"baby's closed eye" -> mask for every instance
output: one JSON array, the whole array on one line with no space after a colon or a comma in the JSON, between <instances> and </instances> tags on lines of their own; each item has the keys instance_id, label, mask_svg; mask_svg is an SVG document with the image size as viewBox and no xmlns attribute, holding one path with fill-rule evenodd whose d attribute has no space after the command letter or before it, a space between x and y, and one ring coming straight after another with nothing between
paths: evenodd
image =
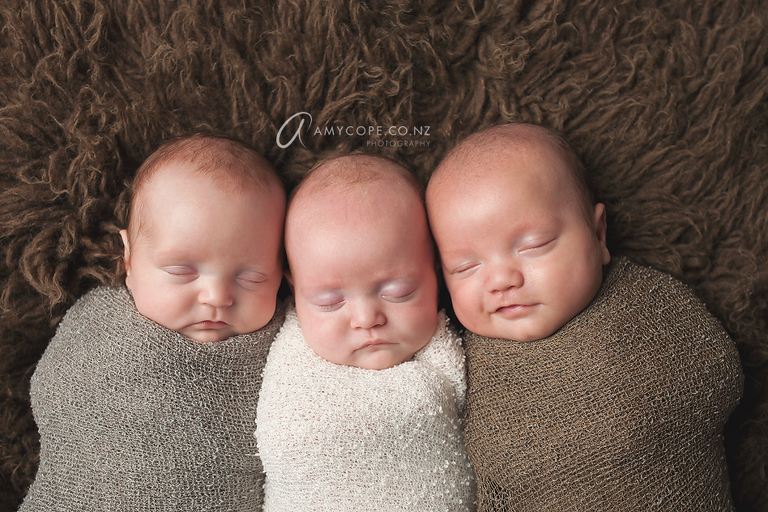
<instances>
[{"instance_id":1,"label":"baby's closed eye","mask_svg":"<svg viewBox=\"0 0 768 512\"><path fill-rule=\"evenodd\" d=\"M381 293L382 298L390 302L404 302L411 298L415 292L415 288L413 285L402 283L388 285L382 288Z\"/></svg>"},{"instance_id":2,"label":"baby's closed eye","mask_svg":"<svg viewBox=\"0 0 768 512\"><path fill-rule=\"evenodd\" d=\"M162 270L168 275L176 278L190 280L196 278L199 274L197 269L191 266L185 265L171 265L169 266L162 267Z\"/></svg>"},{"instance_id":3,"label":"baby's closed eye","mask_svg":"<svg viewBox=\"0 0 768 512\"><path fill-rule=\"evenodd\" d=\"M344 303L344 297L337 294L323 294L311 298L310 303L321 311L334 311L340 308Z\"/></svg>"},{"instance_id":4,"label":"baby's closed eye","mask_svg":"<svg viewBox=\"0 0 768 512\"><path fill-rule=\"evenodd\" d=\"M541 252L547 249L551 248L556 240L556 237L548 237L544 238L539 238L527 241L520 246L519 252L523 253L530 252Z\"/></svg>"},{"instance_id":5,"label":"baby's closed eye","mask_svg":"<svg viewBox=\"0 0 768 512\"><path fill-rule=\"evenodd\" d=\"M267 277L263 274L259 272L253 271L245 271L247 272L242 272L236 276L235 281L243 288L251 290L257 288L262 283L266 281Z\"/></svg>"},{"instance_id":6,"label":"baby's closed eye","mask_svg":"<svg viewBox=\"0 0 768 512\"><path fill-rule=\"evenodd\" d=\"M450 269L448 273L453 276L461 278L462 277L467 277L471 275L479 268L480 264L476 262L468 262L455 266Z\"/></svg>"}]
</instances>

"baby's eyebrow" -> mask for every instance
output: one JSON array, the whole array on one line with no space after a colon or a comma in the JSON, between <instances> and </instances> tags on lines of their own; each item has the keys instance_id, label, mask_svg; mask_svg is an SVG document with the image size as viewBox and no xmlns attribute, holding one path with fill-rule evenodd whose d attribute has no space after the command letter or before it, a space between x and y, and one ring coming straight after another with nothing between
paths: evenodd
<instances>
[{"instance_id":1,"label":"baby's eyebrow","mask_svg":"<svg viewBox=\"0 0 768 512\"><path fill-rule=\"evenodd\" d=\"M472 259L472 255L474 251L470 248L463 247L459 249L446 252L447 251L441 251L438 256L443 263L447 260L465 260Z\"/></svg>"},{"instance_id":2,"label":"baby's eyebrow","mask_svg":"<svg viewBox=\"0 0 768 512\"><path fill-rule=\"evenodd\" d=\"M307 300L314 304L319 305L334 303L339 301L343 298L343 294L335 292L321 292L314 294L310 294L307 296Z\"/></svg>"},{"instance_id":3,"label":"baby's eyebrow","mask_svg":"<svg viewBox=\"0 0 768 512\"><path fill-rule=\"evenodd\" d=\"M154 251L155 257L160 260L168 260L176 262L180 264L186 264L190 262L194 261L194 255L190 254L187 252L183 252L178 249L174 247L169 247L171 248L161 249Z\"/></svg>"},{"instance_id":4,"label":"baby's eyebrow","mask_svg":"<svg viewBox=\"0 0 768 512\"><path fill-rule=\"evenodd\" d=\"M379 288L383 291L392 288L410 288L415 285L414 278L408 277L401 278L397 278L390 280L388 280L380 284Z\"/></svg>"}]
</instances>

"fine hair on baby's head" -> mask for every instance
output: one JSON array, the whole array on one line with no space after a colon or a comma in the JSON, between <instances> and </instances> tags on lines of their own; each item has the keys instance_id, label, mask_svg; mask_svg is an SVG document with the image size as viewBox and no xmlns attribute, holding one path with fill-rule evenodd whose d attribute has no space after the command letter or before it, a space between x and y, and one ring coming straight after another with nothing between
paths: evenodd
<instances>
[{"instance_id":1,"label":"fine hair on baby's head","mask_svg":"<svg viewBox=\"0 0 768 512\"><path fill-rule=\"evenodd\" d=\"M400 211L416 198L423 203L424 197L424 189L407 169L397 162L381 156L362 153L354 153L348 155L323 159L311 168L306 175L290 194L288 209L309 208L315 203L309 199L331 193L356 199L351 203L362 212L384 206ZM373 198L377 193L391 193L390 197L399 202L395 205L377 205L370 201L364 201L365 197ZM299 202L295 201L296 196L303 196Z\"/></svg>"},{"instance_id":2,"label":"fine hair on baby's head","mask_svg":"<svg viewBox=\"0 0 768 512\"><path fill-rule=\"evenodd\" d=\"M437 282L434 267L434 252L422 198L422 188L406 168L384 157L362 154L354 154L323 161L311 170L291 196L288 208L285 239L289 268L287 275L294 289L298 319L308 344L317 354L331 362L370 369L384 369L406 361L429 341L436 328L437 312Z\"/></svg>"},{"instance_id":3,"label":"fine hair on baby's head","mask_svg":"<svg viewBox=\"0 0 768 512\"><path fill-rule=\"evenodd\" d=\"M438 247L444 275L457 318L468 329L483 336L521 341L534 341L551 335L587 306L596 295L602 282L602 267L611 260L606 244L606 222L605 205L594 201L584 167L576 152L561 135L551 129L529 124L518 123L493 127L472 135L455 147L436 168L427 188L426 199L431 229Z\"/></svg>"},{"instance_id":4,"label":"fine hair on baby's head","mask_svg":"<svg viewBox=\"0 0 768 512\"><path fill-rule=\"evenodd\" d=\"M479 168L473 167L471 163L490 157L497 151L499 146L521 141L531 142L544 139L550 142L549 149L557 152L565 165L572 189L582 203L586 218L591 221L591 211L597 200L594 190L590 182L587 170L579 153L562 133L546 126L523 123L511 123L504 125L498 125L472 134L451 149L435 170L430 180L432 188L441 180L441 176L449 168L460 162L466 165L466 179L478 176Z\"/></svg>"},{"instance_id":5,"label":"fine hair on baby's head","mask_svg":"<svg viewBox=\"0 0 768 512\"><path fill-rule=\"evenodd\" d=\"M562 157L567 164L567 168L572 174L573 184L583 203L586 220L591 221L591 211L597 201L594 191L589 179L587 171L581 157L576 150L566 138L559 132L547 127L538 125L531 125L533 129L542 131L543 135L550 138L557 146L560 149Z\"/></svg>"},{"instance_id":6,"label":"fine hair on baby's head","mask_svg":"<svg viewBox=\"0 0 768 512\"><path fill-rule=\"evenodd\" d=\"M196 133L171 139L163 144L142 163L137 171L132 184L128 222L128 239L133 241L145 223L142 214L141 193L155 175L171 164L187 165L191 172L207 177L216 185L234 192L246 189L268 191L276 188L282 191L283 187L273 167L264 157L241 141L227 136Z\"/></svg>"}]
</instances>

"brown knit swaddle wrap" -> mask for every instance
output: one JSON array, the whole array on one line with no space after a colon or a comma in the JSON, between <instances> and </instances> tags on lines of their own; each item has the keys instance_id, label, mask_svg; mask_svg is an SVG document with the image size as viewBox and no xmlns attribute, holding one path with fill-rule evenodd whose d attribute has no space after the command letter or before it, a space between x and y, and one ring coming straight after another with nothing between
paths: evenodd
<instances>
[{"instance_id":1,"label":"brown knit swaddle wrap","mask_svg":"<svg viewBox=\"0 0 768 512\"><path fill-rule=\"evenodd\" d=\"M599 294L589 307L553 335L540 341L524 343L485 338L467 332L465 339L468 373L466 437L468 452L476 472L479 510L545 511L626 510L710 511L733 510L721 432L743 391L743 376L737 351L722 327L684 285L664 274L618 258L611 266Z\"/></svg>"},{"instance_id":2,"label":"brown knit swaddle wrap","mask_svg":"<svg viewBox=\"0 0 768 512\"><path fill-rule=\"evenodd\" d=\"M217 343L199 343L140 316L127 289L99 287L82 298L67 313L39 363L31 382L32 407L41 437L41 451L39 471L21 510L36 512L58 510L79 511L260 510L263 502L263 473L253 433L263 367L270 346L282 322L282 307L268 325L255 333L239 335Z\"/></svg>"}]
</instances>

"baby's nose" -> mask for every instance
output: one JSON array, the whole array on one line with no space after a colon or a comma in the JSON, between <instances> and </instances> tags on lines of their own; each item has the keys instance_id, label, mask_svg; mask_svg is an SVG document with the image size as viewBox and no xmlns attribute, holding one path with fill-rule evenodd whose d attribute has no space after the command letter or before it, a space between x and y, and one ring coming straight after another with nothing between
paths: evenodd
<instances>
[{"instance_id":1,"label":"baby's nose","mask_svg":"<svg viewBox=\"0 0 768 512\"><path fill-rule=\"evenodd\" d=\"M525 280L522 270L509 262L500 262L488 268L489 276L487 286L489 292L505 291L514 288L518 288L522 286Z\"/></svg>"},{"instance_id":2,"label":"baby's nose","mask_svg":"<svg viewBox=\"0 0 768 512\"><path fill-rule=\"evenodd\" d=\"M373 301L365 300L360 300L349 304L351 312L350 324L353 328L368 329L385 324L385 318L383 314Z\"/></svg>"},{"instance_id":3,"label":"baby's nose","mask_svg":"<svg viewBox=\"0 0 768 512\"><path fill-rule=\"evenodd\" d=\"M231 306L233 303L233 298L229 284L222 279L210 278L205 284L199 295L199 299L201 303L218 308Z\"/></svg>"}]
</instances>

